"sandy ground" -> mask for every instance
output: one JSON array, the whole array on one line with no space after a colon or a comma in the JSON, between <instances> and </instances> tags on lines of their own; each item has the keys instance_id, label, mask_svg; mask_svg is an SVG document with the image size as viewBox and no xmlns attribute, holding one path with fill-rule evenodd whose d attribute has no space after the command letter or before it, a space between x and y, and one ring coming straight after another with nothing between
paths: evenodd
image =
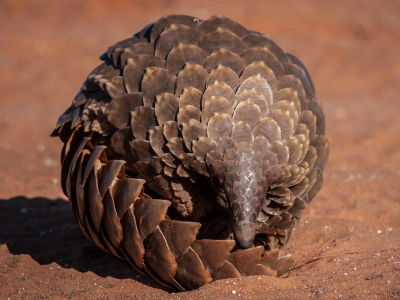
<instances>
[{"instance_id":1,"label":"sandy ground","mask_svg":"<svg viewBox=\"0 0 400 300\"><path fill-rule=\"evenodd\" d=\"M400 2L367 0L339 1L215 1L203 0L183 1L97 1L1 0L0 5L0 281L0 299L280 299L400 299L400 58ZM285 51L299 56L309 68L317 89L317 97L324 105L327 115L327 134L331 143L331 151L322 190L295 230L287 249L295 257L295 265L288 278L278 279L263 276L219 281L192 292L172 293L90 244L79 231L59 184L61 142L48 137L58 117L72 100L86 76L99 62L97 58L113 43L130 36L147 24L171 13L192 15L203 19L219 12L236 20L245 26L271 35Z\"/></svg>"}]
</instances>

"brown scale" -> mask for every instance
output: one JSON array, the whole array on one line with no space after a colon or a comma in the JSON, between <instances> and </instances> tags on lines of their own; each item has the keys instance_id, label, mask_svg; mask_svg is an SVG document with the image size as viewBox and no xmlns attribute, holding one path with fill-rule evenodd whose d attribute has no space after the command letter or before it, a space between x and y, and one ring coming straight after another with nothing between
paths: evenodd
<instances>
[{"instance_id":1,"label":"brown scale","mask_svg":"<svg viewBox=\"0 0 400 300\"><path fill-rule=\"evenodd\" d=\"M306 207L317 195L323 183L323 171L329 155L329 144L325 134L325 112L316 97L314 84L304 64L293 55L285 53L269 36L246 29L234 21L219 15L203 20L188 16L174 15L164 17L127 39L113 45L100 57L104 62L90 73L71 105L60 118L52 135L59 136L64 145L61 155L62 171L62 188L70 203L79 226L86 237L102 249L129 263L138 271L153 278L162 285L183 291L197 288L214 280L252 275L284 276L294 262L290 255L279 255Z\"/></svg>"}]
</instances>

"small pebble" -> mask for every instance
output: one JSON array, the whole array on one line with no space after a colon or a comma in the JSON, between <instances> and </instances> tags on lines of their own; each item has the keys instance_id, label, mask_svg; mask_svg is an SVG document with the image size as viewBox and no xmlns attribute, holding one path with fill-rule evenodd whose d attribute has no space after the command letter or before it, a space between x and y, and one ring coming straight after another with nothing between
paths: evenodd
<instances>
[{"instance_id":1,"label":"small pebble","mask_svg":"<svg viewBox=\"0 0 400 300\"><path fill-rule=\"evenodd\" d=\"M379 234L383 232L381 230L377 230L378 235Z\"/></svg>"},{"instance_id":2,"label":"small pebble","mask_svg":"<svg viewBox=\"0 0 400 300\"><path fill-rule=\"evenodd\" d=\"M232 290L232 294L235 295L236 295L236 290Z\"/></svg>"}]
</instances>

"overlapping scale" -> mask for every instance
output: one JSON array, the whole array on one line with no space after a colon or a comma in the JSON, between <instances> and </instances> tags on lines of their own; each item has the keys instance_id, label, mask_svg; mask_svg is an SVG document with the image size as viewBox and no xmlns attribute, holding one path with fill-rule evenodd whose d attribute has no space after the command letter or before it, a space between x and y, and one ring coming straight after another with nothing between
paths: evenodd
<instances>
[{"instance_id":1,"label":"overlapping scale","mask_svg":"<svg viewBox=\"0 0 400 300\"><path fill-rule=\"evenodd\" d=\"M51 136L59 136L65 145L62 151L62 187L71 204L78 223L86 237L103 250L129 262L136 270L153 278L162 285L180 290L195 289L214 280L252 275L283 276L293 263L290 256L278 257L278 249L284 247L308 203L312 201L320 190L323 180L322 172L329 156L329 144L325 134L325 113L315 94L315 88L308 71L302 62L292 54L286 54L269 36L248 30L238 23L219 15L203 20L191 16L171 15L145 27L133 37L114 44L101 58L104 62L91 72L71 105L59 119Z\"/></svg>"}]
</instances>

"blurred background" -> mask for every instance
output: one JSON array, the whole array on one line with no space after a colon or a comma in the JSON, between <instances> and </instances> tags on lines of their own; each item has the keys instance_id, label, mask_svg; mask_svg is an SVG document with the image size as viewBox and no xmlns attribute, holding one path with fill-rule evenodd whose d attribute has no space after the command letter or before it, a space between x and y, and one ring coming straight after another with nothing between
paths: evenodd
<instances>
[{"instance_id":1,"label":"blurred background","mask_svg":"<svg viewBox=\"0 0 400 300\"><path fill-rule=\"evenodd\" d=\"M284 50L299 57L308 68L317 90L317 97L325 107L327 118L327 135L331 144L330 158L324 174L324 184L320 193L304 215L304 220L295 233L288 250L299 260L319 255L329 255L337 243L339 252L363 249L397 249L384 261L378 261L365 272L377 272L385 278L376 279L377 291L395 295L394 281L400 284L398 272L400 264L394 264L390 259L400 262L399 252L400 220L400 86L400 1L347 0L325 1L319 0L299 1L291 0L277 1L255 0L240 1L198 0L129 1L115 0L0 0L0 198L9 202L0 206L1 231L10 231L9 221L16 225L27 213L13 206L26 205L29 213L29 198L40 197L50 200L59 198L66 199L61 190L59 181L60 173L59 157L62 145L60 141L49 136L59 116L69 105L90 71L100 63L98 57L116 42L130 37L146 25L167 14L187 14L203 19L219 13L237 21L246 27L270 35ZM307 274L293 273L301 281L320 267L315 267ZM307 248L309 244L300 242L311 237L316 244ZM347 279L342 281L341 289L345 289ZM386 271L374 269L378 265ZM365 283L368 291L372 286ZM8 238L3 236L3 244ZM323 264L321 268L331 268ZM336 242L342 238L345 242Z\"/></svg>"}]
</instances>

